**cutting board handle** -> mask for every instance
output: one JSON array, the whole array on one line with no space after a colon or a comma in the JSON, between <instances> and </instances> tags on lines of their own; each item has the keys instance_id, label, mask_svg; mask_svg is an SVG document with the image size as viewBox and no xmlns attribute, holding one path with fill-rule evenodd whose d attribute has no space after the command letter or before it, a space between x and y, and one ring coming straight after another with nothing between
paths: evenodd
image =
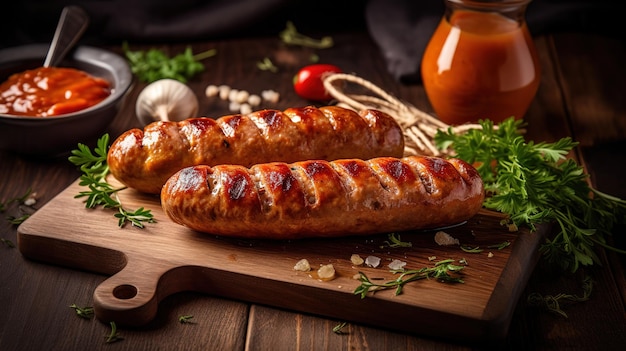
<instances>
[{"instance_id":1,"label":"cutting board handle","mask_svg":"<svg viewBox=\"0 0 626 351\"><path fill-rule=\"evenodd\" d=\"M129 256L127 265L123 269L100 284L94 291L94 312L99 320L107 323L114 322L119 325L140 326L149 322L156 316L159 301L166 297L159 293L160 280L166 272L170 271L173 267L164 264L164 262L152 261L144 259L132 259Z\"/></svg>"}]
</instances>

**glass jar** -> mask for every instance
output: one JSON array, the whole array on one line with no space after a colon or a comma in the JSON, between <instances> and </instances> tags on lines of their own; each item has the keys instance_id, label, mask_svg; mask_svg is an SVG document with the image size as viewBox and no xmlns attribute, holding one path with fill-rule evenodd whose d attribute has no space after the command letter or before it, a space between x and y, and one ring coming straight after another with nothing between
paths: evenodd
<instances>
[{"instance_id":1,"label":"glass jar","mask_svg":"<svg viewBox=\"0 0 626 351\"><path fill-rule=\"evenodd\" d=\"M481 119L489 119L497 123L509 117L520 119L524 116L538 89L540 81L540 69L535 47L526 24L525 15L527 6L531 0L445 0L446 10L425 50L421 67L421 74L426 94L437 116L445 123L455 125L470 122L476 122Z\"/></svg>"}]
</instances>

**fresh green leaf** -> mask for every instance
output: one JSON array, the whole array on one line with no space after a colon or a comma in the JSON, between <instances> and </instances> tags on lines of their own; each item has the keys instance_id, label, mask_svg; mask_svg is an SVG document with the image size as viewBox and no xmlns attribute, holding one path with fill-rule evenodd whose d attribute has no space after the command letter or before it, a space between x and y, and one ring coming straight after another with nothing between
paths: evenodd
<instances>
[{"instance_id":1,"label":"fresh green leaf","mask_svg":"<svg viewBox=\"0 0 626 351\"><path fill-rule=\"evenodd\" d=\"M191 47L187 47L183 52L171 57L170 57L162 50L154 48L144 51L131 51L128 46L128 43L124 42L122 47L126 57L131 67L131 71L143 82L150 83L160 79L174 79L184 83L200 72L204 71L205 67L201 61L215 55L217 51L214 49L210 49L197 54L193 54Z\"/></svg>"},{"instance_id":2,"label":"fresh green leaf","mask_svg":"<svg viewBox=\"0 0 626 351\"><path fill-rule=\"evenodd\" d=\"M125 189L125 187L120 187L116 188L107 182L106 178L110 170L107 161L107 155L109 144L109 135L105 134L98 139L96 148L92 151L85 144L78 144L78 148L71 151L71 156L67 159L79 168L83 174L79 178L79 185L88 188L88 190L80 191L74 198L85 198L85 206L88 208L94 208L99 206L110 209L117 209L119 212L114 215L118 220L119 227L124 227L127 222L134 226L144 229L144 223L156 223L150 210L147 210L142 207L133 211L125 209L115 194Z\"/></svg>"},{"instance_id":3,"label":"fresh green leaf","mask_svg":"<svg viewBox=\"0 0 626 351\"><path fill-rule=\"evenodd\" d=\"M525 125L522 121L509 118L496 126L489 120L480 121L481 128L471 130L463 134L456 134L450 129L438 132L435 137L435 143L439 149L448 151L452 157L457 157L475 165L483 180L487 194L483 206L507 214L512 225L516 227L524 225L534 231L537 225L544 223L556 223L560 232L553 238L547 240L540 250L547 259L574 273L580 267L600 262L594 249L597 245L622 253L626 252L606 244L605 236L611 234L611 230L618 221L626 221L626 201L599 192L591 187L582 167L567 156L578 144L568 137L552 143L536 143L524 139L522 130Z\"/></svg>"}]
</instances>

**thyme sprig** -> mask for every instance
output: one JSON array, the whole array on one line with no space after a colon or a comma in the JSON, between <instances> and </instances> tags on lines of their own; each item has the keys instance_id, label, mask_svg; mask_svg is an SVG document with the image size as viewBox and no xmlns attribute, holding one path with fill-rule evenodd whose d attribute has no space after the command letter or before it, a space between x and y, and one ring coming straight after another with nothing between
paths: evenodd
<instances>
[{"instance_id":1,"label":"thyme sprig","mask_svg":"<svg viewBox=\"0 0 626 351\"><path fill-rule=\"evenodd\" d=\"M34 194L31 188L29 188L24 195L13 198L0 202L0 212L4 213L12 207L13 204L18 206L17 212L21 215L19 216L10 215L5 218L10 224L14 225L18 225L22 223L31 216L31 214L36 210L32 207L32 203L28 203L29 199L34 199Z\"/></svg>"},{"instance_id":2,"label":"thyme sprig","mask_svg":"<svg viewBox=\"0 0 626 351\"><path fill-rule=\"evenodd\" d=\"M424 267L419 269L413 270L391 271L395 274L399 274L398 278L379 284L372 282L363 272L359 272L359 281L362 283L357 287L353 293L362 297L360 298L365 298L368 292L373 292L381 290L395 289L395 295L400 295L405 285L410 282L425 279L429 279L433 278L441 282L454 283L464 283L463 279L459 276L454 276L449 273L460 273L465 267L453 264L454 260L448 259L437 262L433 267Z\"/></svg>"},{"instance_id":3,"label":"thyme sprig","mask_svg":"<svg viewBox=\"0 0 626 351\"><path fill-rule=\"evenodd\" d=\"M287 44L296 45L318 49L323 49L331 47L335 44L331 36L325 36L318 40L306 35L299 33L292 21L288 21L284 30L279 33L279 36L283 42Z\"/></svg>"},{"instance_id":4,"label":"thyme sprig","mask_svg":"<svg viewBox=\"0 0 626 351\"><path fill-rule=\"evenodd\" d=\"M110 321L111 331L109 334L110 335L105 336L106 340L106 343L112 343L118 341L123 340L123 337L122 337L118 334L117 329L116 323L112 321L111 323Z\"/></svg>"},{"instance_id":5,"label":"thyme sprig","mask_svg":"<svg viewBox=\"0 0 626 351\"><path fill-rule=\"evenodd\" d=\"M389 240L385 240L383 245L380 247L382 248L386 246L391 248L406 247L412 247L412 243L410 242L403 242L401 239L400 235L395 233L390 233L389 232L388 237Z\"/></svg>"},{"instance_id":6,"label":"thyme sprig","mask_svg":"<svg viewBox=\"0 0 626 351\"><path fill-rule=\"evenodd\" d=\"M554 295L542 295L538 293L533 293L528 296L527 301L532 306L537 306L545 308L549 311L567 318L567 314L562 310L561 305L562 302L568 302L573 303L586 301L590 298L593 288L593 279L589 276L585 276L582 283L583 295L581 296L570 294L561 293Z\"/></svg>"},{"instance_id":7,"label":"thyme sprig","mask_svg":"<svg viewBox=\"0 0 626 351\"><path fill-rule=\"evenodd\" d=\"M349 324L346 322L341 322L338 324L332 329L333 333L341 335L346 333L342 330Z\"/></svg>"},{"instance_id":8,"label":"thyme sprig","mask_svg":"<svg viewBox=\"0 0 626 351\"><path fill-rule=\"evenodd\" d=\"M480 253L484 251L484 250L479 247L481 246L477 246L473 247L468 245L461 245L460 248L463 251L469 253ZM510 246L511 242L509 241L505 241L503 242L498 244L488 245L487 248L501 250L509 246Z\"/></svg>"},{"instance_id":9,"label":"thyme sprig","mask_svg":"<svg viewBox=\"0 0 626 351\"><path fill-rule=\"evenodd\" d=\"M501 250L509 246L510 246L511 242L509 241L504 241L504 242L497 244L495 244L487 246L489 248L494 248L498 250Z\"/></svg>"},{"instance_id":10,"label":"thyme sprig","mask_svg":"<svg viewBox=\"0 0 626 351\"><path fill-rule=\"evenodd\" d=\"M465 245L461 245L460 247L462 251L469 253L479 253L483 251L479 246L473 247Z\"/></svg>"},{"instance_id":11,"label":"thyme sprig","mask_svg":"<svg viewBox=\"0 0 626 351\"><path fill-rule=\"evenodd\" d=\"M278 72L278 68L272 61L269 57L265 57L262 61L257 62L257 68L264 71L270 71L274 73Z\"/></svg>"},{"instance_id":12,"label":"thyme sprig","mask_svg":"<svg viewBox=\"0 0 626 351\"><path fill-rule=\"evenodd\" d=\"M79 307L79 306L75 304L71 304L69 307L75 310L76 314L80 317L84 319L89 319L93 318L94 314L94 310L93 307Z\"/></svg>"},{"instance_id":13,"label":"thyme sprig","mask_svg":"<svg viewBox=\"0 0 626 351\"><path fill-rule=\"evenodd\" d=\"M195 317L192 315L180 315L178 319L179 323L184 324L194 324L195 322L191 320Z\"/></svg>"},{"instance_id":14,"label":"thyme sprig","mask_svg":"<svg viewBox=\"0 0 626 351\"><path fill-rule=\"evenodd\" d=\"M442 150L450 150L452 155L475 165L483 179L488 195L483 203L484 207L507 214L512 224L518 227L524 225L534 231L540 223L555 223L559 232L540 247L540 251L548 261L572 272L578 271L578 267L600 262L594 248L600 246L624 254L626 251L606 244L606 235L610 235L613 227L618 221L626 222L626 201L603 193L591 187L582 167L566 156L579 144L567 137L552 143L526 141L520 131L525 125L522 121L510 118L494 126L494 122L487 120L480 121L482 129L474 129L462 134L455 134L452 129L437 132L434 143Z\"/></svg>"},{"instance_id":15,"label":"thyme sprig","mask_svg":"<svg viewBox=\"0 0 626 351\"><path fill-rule=\"evenodd\" d=\"M118 192L127 188L125 187L115 187L106 181L106 177L109 173L109 167L107 163L107 153L109 145L109 135L105 134L98 139L96 148L92 151L88 146L79 143L77 149L71 151L71 156L67 159L78 167L83 174L79 177L79 185L87 187L89 190L81 191L74 198L86 198L85 205L88 208L94 208L101 205L104 208L116 209L119 211L114 215L118 220L118 227L124 227L127 223L140 228L144 228L144 223L154 223L156 222L151 211L141 207L133 211L125 209L117 196Z\"/></svg>"},{"instance_id":16,"label":"thyme sprig","mask_svg":"<svg viewBox=\"0 0 626 351\"><path fill-rule=\"evenodd\" d=\"M0 202L0 212L5 212L11 204L16 203L24 203L29 197L32 193L32 189L30 188L29 188L24 195L13 198Z\"/></svg>"},{"instance_id":17,"label":"thyme sprig","mask_svg":"<svg viewBox=\"0 0 626 351\"><path fill-rule=\"evenodd\" d=\"M11 248L15 248L15 245L11 240L3 238L0 238L0 243L4 244L6 247Z\"/></svg>"}]
</instances>

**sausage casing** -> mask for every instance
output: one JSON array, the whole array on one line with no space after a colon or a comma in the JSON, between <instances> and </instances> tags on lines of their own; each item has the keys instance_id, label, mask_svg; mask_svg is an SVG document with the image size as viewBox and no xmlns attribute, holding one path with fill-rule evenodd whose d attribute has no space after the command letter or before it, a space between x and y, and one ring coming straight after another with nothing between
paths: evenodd
<instances>
[{"instance_id":1,"label":"sausage casing","mask_svg":"<svg viewBox=\"0 0 626 351\"><path fill-rule=\"evenodd\" d=\"M461 223L475 215L481 209L484 196L483 183L476 169L462 160L431 157L410 156L404 158L382 157L369 160L345 159L330 162L313 160L291 163L269 163L255 165L251 168L229 165L188 167L178 172L167 181L161 193L161 202L165 213L173 221L198 231L219 235L248 238L289 239L312 237L332 237L434 228Z\"/></svg>"},{"instance_id":2,"label":"sausage casing","mask_svg":"<svg viewBox=\"0 0 626 351\"><path fill-rule=\"evenodd\" d=\"M139 191L158 194L166 180L177 171L185 167L196 165L238 164L248 167L258 163L277 162L293 162L312 159L332 160L346 158L359 158L366 159L383 156L401 157L404 150L404 140L401 128L391 116L376 110L365 110L359 113L351 110L333 106L319 107L308 106L301 108L291 108L284 111L272 110L260 110L247 115L230 115L214 119L206 117L193 118L179 122L154 122L141 129L132 129L119 136L111 145L107 159L111 172L120 182Z\"/></svg>"}]
</instances>

